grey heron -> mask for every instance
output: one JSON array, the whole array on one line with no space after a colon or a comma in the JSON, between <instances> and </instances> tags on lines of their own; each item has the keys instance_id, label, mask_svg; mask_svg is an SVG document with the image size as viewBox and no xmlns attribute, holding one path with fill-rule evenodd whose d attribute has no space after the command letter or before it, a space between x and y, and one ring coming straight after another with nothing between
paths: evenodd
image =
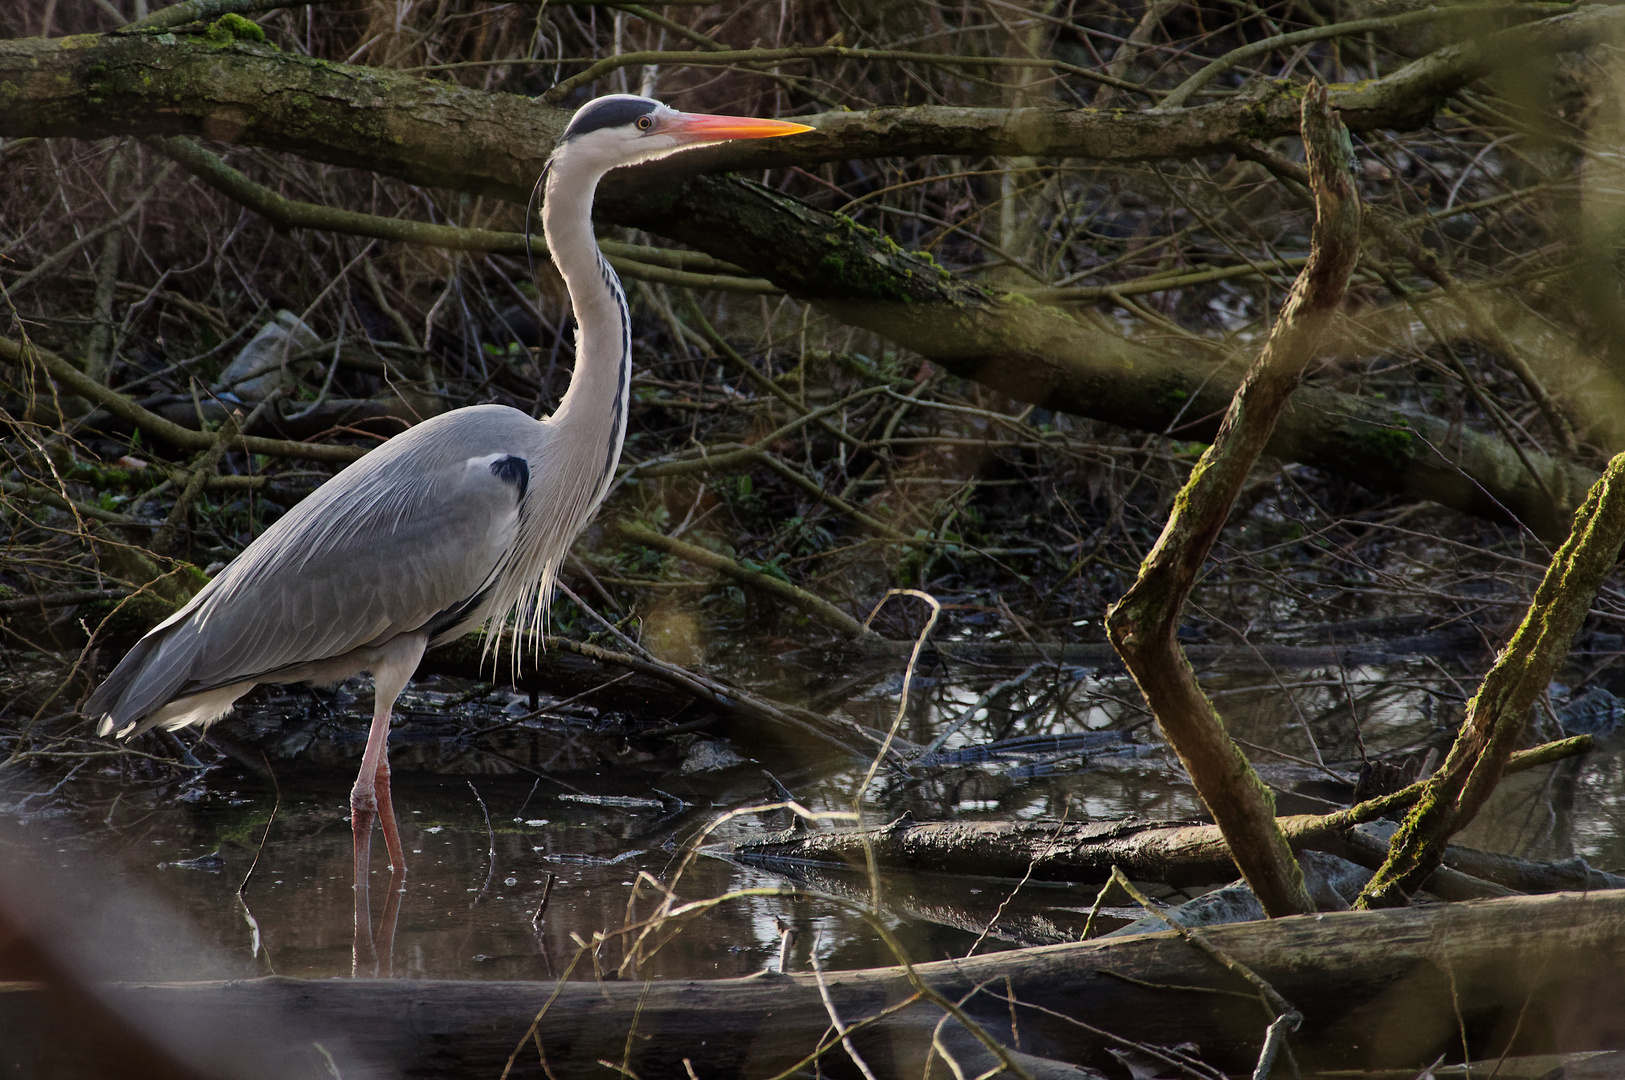
<instances>
[{"instance_id":1,"label":"grey heron","mask_svg":"<svg viewBox=\"0 0 1625 1080\"><path fill-rule=\"evenodd\" d=\"M538 420L517 409L491 404L455 409L410 428L339 473L269 527L185 606L138 641L82 708L106 736L211 723L259 683L333 682L365 670L375 678L375 702L367 743L351 799L357 882L366 879L374 818L382 827L392 868L406 866L390 798L387 742L393 706L428 648L485 624L539 631L560 562L609 489L624 441L631 374L631 330L625 292L595 242L590 215L597 183L609 170L728 140L772 137L812 130L791 122L683 113L648 98L617 94L589 101L574 114L544 168L543 229L548 249L567 286L577 325L577 360L568 390L551 416Z\"/></svg>"}]
</instances>

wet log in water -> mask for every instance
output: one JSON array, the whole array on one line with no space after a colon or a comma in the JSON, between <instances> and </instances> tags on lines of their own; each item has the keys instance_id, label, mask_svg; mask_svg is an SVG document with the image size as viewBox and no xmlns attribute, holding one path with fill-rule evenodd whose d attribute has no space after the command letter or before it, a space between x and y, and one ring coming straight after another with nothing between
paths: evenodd
<instances>
[{"instance_id":1,"label":"wet log in water","mask_svg":"<svg viewBox=\"0 0 1625 1080\"><path fill-rule=\"evenodd\" d=\"M899 869L1096 884L1108 880L1115 865L1135 880L1163 882L1177 887L1208 885L1233 879L1238 874L1218 826L1199 822L1138 821L1072 822L920 822L906 819L873 829L798 832L727 848L727 857L769 869L785 863L862 867L871 853L879 866ZM1456 887L1450 899L1482 897L1486 892L1465 893L1459 879L1464 875L1503 889L1529 892L1625 888L1625 878L1593 869L1581 859L1542 863L1451 845L1445 858L1447 883ZM1386 855L1385 837L1311 827L1318 818L1284 818L1282 824L1295 850L1322 850L1374 869Z\"/></svg>"},{"instance_id":2,"label":"wet log in water","mask_svg":"<svg viewBox=\"0 0 1625 1080\"><path fill-rule=\"evenodd\" d=\"M1435 1061L1473 1057L1612 1049L1625 1046L1625 893L1559 895L1295 918L1207 929L1205 939L1267 980L1306 1017L1291 1046L1305 1069L1420 1069ZM1204 1060L1234 1074L1252 1068L1267 1018L1244 982L1171 932L921 964L914 971L1008 1045L1014 1029L1033 1076L1076 1075L1051 1061L1113 1067L1108 1050L1125 1040L1164 1045L1195 1041ZM515 1076L546 1076L525 1031L556 989L554 983L266 980L123 987L106 993L130 1015L184 1015L190 1024L242 1034L245 1047L270 1024L286 1030L284 1075L324 1074L313 1043L320 1043L343 1075L496 1076L517 1049ZM553 1077L605 1076L600 1060L626 1065L643 1080L686 1076L684 1058L704 1080L767 1076L792 1066L825 1040L830 1024L813 974L706 981L569 983L559 989L537 1031ZM0 1046L15 1075L103 1075L70 1067L63 1059L91 1053L84 1031L49 1019L45 992L14 985L0 997ZM941 1011L918 1002L852 1032L853 1040L879 1076L919 1074ZM914 990L898 968L827 973L831 1001L848 1024L908 1001ZM822 1062L824 1075L851 1074L839 1047Z\"/></svg>"}]
</instances>

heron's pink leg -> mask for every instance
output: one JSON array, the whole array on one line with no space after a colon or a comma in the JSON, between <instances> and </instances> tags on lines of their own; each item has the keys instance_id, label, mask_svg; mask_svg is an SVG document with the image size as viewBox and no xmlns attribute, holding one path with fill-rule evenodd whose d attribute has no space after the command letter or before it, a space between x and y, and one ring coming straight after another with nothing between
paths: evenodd
<instances>
[{"instance_id":1,"label":"heron's pink leg","mask_svg":"<svg viewBox=\"0 0 1625 1080\"><path fill-rule=\"evenodd\" d=\"M356 881L358 889L363 888L370 872L370 844L373 826L379 814L378 786L379 762L386 761L388 733L394 697L384 698L384 688L380 682L377 703L360 772L351 792L352 820ZM387 762L384 766L384 805L388 805Z\"/></svg>"},{"instance_id":2,"label":"heron's pink leg","mask_svg":"<svg viewBox=\"0 0 1625 1080\"><path fill-rule=\"evenodd\" d=\"M393 978L392 956L394 940L404 888L405 875L403 870L397 869L392 872L389 889L377 932L373 940L374 968L376 976L384 978Z\"/></svg>"},{"instance_id":3,"label":"heron's pink leg","mask_svg":"<svg viewBox=\"0 0 1625 1080\"><path fill-rule=\"evenodd\" d=\"M376 807L380 826L383 832L391 869L397 873L404 873L405 867L404 854L392 805L390 786L390 768L386 757L381 759L374 775Z\"/></svg>"},{"instance_id":4,"label":"heron's pink leg","mask_svg":"<svg viewBox=\"0 0 1625 1080\"><path fill-rule=\"evenodd\" d=\"M364 874L357 877L354 892L354 923L352 953L352 978L370 978L377 976L378 958L371 930L370 905L370 891L368 877Z\"/></svg>"},{"instance_id":5,"label":"heron's pink leg","mask_svg":"<svg viewBox=\"0 0 1625 1080\"><path fill-rule=\"evenodd\" d=\"M393 705L420 661L427 644L427 634L411 634L396 639L385 646L372 666L375 685L375 709L360 769L351 797L357 880L370 871L370 846L371 828L375 817L382 817L387 847L394 869L405 871L404 857L390 799L387 742Z\"/></svg>"},{"instance_id":6,"label":"heron's pink leg","mask_svg":"<svg viewBox=\"0 0 1625 1080\"><path fill-rule=\"evenodd\" d=\"M403 883L405 860L390 797L387 742L393 706L419 662L427 643L427 635L415 634L399 638L385 646L372 668L375 684L375 708L362 763L351 795L354 854L355 909L354 946L358 970L377 965L377 956L370 928L370 843L374 819L381 819L392 867L391 898L399 908L397 895ZM393 924L386 901L386 918L393 938Z\"/></svg>"}]
</instances>

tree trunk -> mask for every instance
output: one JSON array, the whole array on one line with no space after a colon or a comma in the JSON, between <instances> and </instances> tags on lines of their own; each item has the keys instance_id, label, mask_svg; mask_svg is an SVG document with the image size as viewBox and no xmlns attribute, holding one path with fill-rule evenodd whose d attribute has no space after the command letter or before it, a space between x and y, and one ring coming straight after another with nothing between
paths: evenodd
<instances>
[{"instance_id":1,"label":"tree trunk","mask_svg":"<svg viewBox=\"0 0 1625 1080\"><path fill-rule=\"evenodd\" d=\"M1359 253L1360 201L1349 174L1346 131L1328 106L1325 88L1315 85L1303 95L1302 132L1316 212L1309 258L1294 284L1265 345L1238 388L1216 436L1176 498L1167 523L1130 589L1107 613L1107 631L1203 801L1213 815L1243 875L1271 917L1313 912L1314 908L1290 848L1275 819L1273 796L1230 736L1177 641L1176 633L1190 590L1231 513L1231 509L1307 365L1315 357L1327 325L1339 307Z\"/></svg>"}]
</instances>

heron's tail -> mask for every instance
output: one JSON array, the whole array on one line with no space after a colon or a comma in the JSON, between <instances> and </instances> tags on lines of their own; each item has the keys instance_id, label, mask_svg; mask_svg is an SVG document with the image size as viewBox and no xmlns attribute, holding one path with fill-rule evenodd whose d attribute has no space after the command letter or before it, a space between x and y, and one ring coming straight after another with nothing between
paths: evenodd
<instances>
[{"instance_id":1,"label":"heron's tail","mask_svg":"<svg viewBox=\"0 0 1625 1080\"><path fill-rule=\"evenodd\" d=\"M188 622L158 627L138 642L92 694L81 710L86 717L98 720L98 734L127 737L160 725L175 727L212 720L223 714L246 687L220 702L219 687L209 693L197 693L201 688L194 686L192 695L183 696L192 677L197 639Z\"/></svg>"},{"instance_id":2,"label":"heron's tail","mask_svg":"<svg viewBox=\"0 0 1625 1080\"><path fill-rule=\"evenodd\" d=\"M99 720L97 734L105 736L116 730L121 731L142 718L140 712L130 708L124 704L134 686L145 681L147 663L161 642L162 635L147 635L132 648L83 705L81 711L88 718ZM146 697L145 693L133 696Z\"/></svg>"}]
</instances>

